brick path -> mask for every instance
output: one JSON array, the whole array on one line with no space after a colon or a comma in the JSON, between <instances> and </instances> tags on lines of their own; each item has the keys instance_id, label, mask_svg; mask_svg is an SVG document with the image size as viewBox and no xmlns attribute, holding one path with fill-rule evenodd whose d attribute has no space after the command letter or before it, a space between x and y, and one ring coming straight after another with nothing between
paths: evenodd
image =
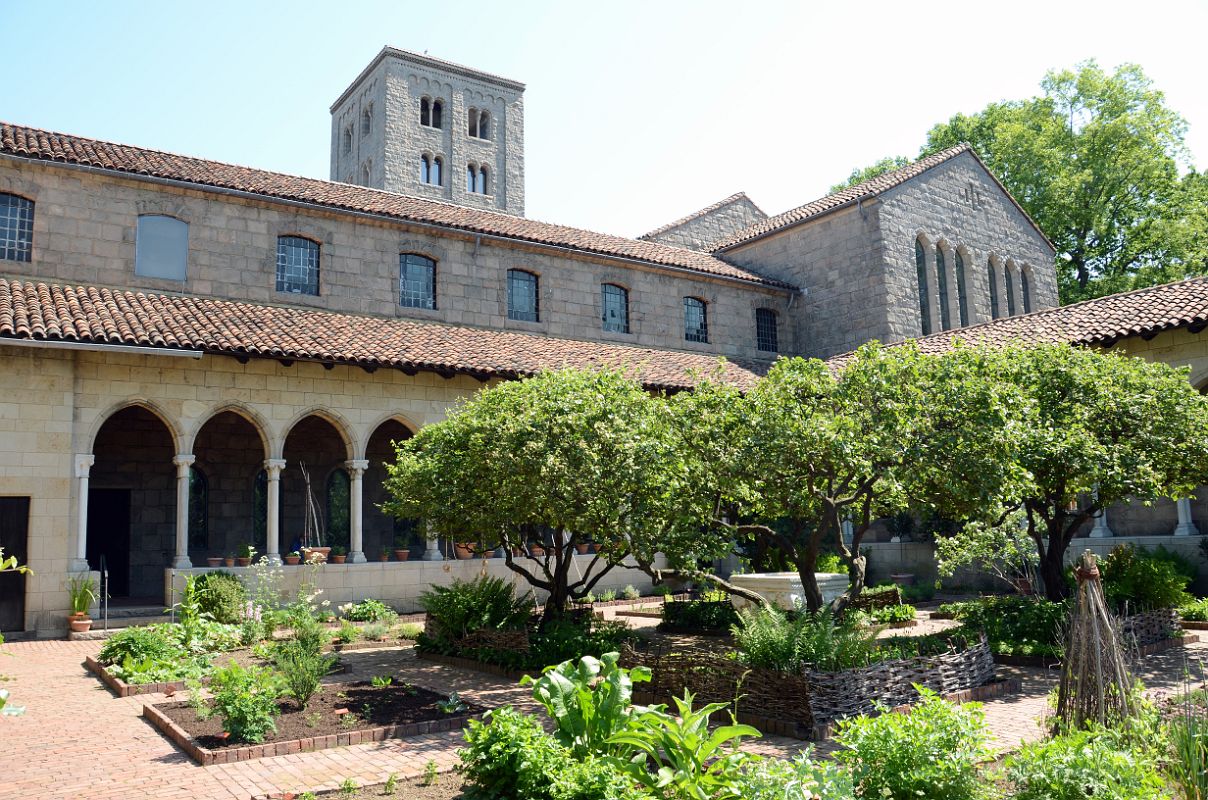
<instances>
[{"instance_id":1,"label":"brick path","mask_svg":"<svg viewBox=\"0 0 1208 800\"><path fill-rule=\"evenodd\" d=\"M159 798L243 800L268 793L336 788L347 777L363 785L383 782L393 772L402 777L420 776L430 758L442 768L452 767L461 735L457 732L200 768L140 717L142 703L163 701L160 694L117 699L80 665L86 655L99 651L99 642L34 641L3 645L0 667L15 703L28 708L22 717L0 717L0 798L89 798ZM342 656L351 669L340 680L366 679L373 674L397 674L403 679L441 692L456 691L489 707L509 703L531 708L528 692L506 680L417 660L411 649L348 652ZM1023 694L988 701L984 708L1000 749L1010 749L1043 733L1035 721L1047 710L1047 695L1057 676L1033 669L1000 668L1002 673L1019 675L1025 681ZM1208 646L1201 644L1144 658L1136 671L1149 688L1160 691L1178 687L1189 661L1208 660ZM798 740L769 736L750 744L750 751L786 757L806 746ZM831 749L822 743L820 753Z\"/></svg>"}]
</instances>

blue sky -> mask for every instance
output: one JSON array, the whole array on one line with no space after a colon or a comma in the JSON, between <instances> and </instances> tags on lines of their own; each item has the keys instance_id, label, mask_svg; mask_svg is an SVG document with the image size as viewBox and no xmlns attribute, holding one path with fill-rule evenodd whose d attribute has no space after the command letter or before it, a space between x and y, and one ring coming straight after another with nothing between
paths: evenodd
<instances>
[{"instance_id":1,"label":"blue sky","mask_svg":"<svg viewBox=\"0 0 1208 800\"><path fill-rule=\"evenodd\" d=\"M1093 57L1109 67L1125 61L1139 62L1189 124L1188 143L1198 167L1208 167L1207 2L1130 2L832 2L567 2L329 2L68 2L60 14L29 0L0 0L0 53L12 72L0 89L0 119L302 175L328 178L329 105L383 45L390 43L526 82L527 216L628 235L640 233L742 189L772 214L814 199L853 169L888 154L915 154L930 126L957 111L974 112L991 101L1032 95L1046 69Z\"/></svg>"}]
</instances>

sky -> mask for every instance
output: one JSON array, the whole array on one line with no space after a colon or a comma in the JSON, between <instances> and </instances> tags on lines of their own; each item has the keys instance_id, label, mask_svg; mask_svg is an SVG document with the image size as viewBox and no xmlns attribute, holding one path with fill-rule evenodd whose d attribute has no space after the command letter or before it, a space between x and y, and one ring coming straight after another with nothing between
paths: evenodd
<instances>
[{"instance_id":1,"label":"sky","mask_svg":"<svg viewBox=\"0 0 1208 800\"><path fill-rule=\"evenodd\" d=\"M1187 143L1195 166L1208 168L1208 0L951 2L673 1L546 2L539 0L409 2L276 0L66 3L71 13L47 13L42 2L0 0L0 53L12 72L0 86L0 120L317 178L329 178L330 105L385 44L416 51L525 82L526 217L634 236L742 190L770 214L815 200L847 174L886 155L916 155L930 127L957 112L973 113L993 101L1034 96L1045 72L1093 58L1106 67L1138 62L1188 124Z\"/></svg>"}]
</instances>

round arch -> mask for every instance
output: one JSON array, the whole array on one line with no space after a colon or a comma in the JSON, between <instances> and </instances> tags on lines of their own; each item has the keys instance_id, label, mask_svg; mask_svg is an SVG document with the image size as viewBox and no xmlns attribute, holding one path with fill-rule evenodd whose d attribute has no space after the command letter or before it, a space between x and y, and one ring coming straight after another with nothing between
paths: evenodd
<instances>
[{"instance_id":1,"label":"round arch","mask_svg":"<svg viewBox=\"0 0 1208 800\"><path fill-rule=\"evenodd\" d=\"M343 442L347 459L353 459L356 448L356 439L351 433L352 427L342 415L327 409L319 408L312 408L295 415L280 431L273 443L272 458L282 458L285 444L292 430L301 422L308 417L313 416L320 418L332 425Z\"/></svg>"},{"instance_id":2,"label":"round arch","mask_svg":"<svg viewBox=\"0 0 1208 800\"><path fill-rule=\"evenodd\" d=\"M230 412L241 417L253 427L260 438L265 458L269 458L275 449L270 433L271 429L264 417L253 409L241 403L235 402L227 402L213 408L200 417L187 435L187 442L189 449L183 452L192 452L199 434L205 425L221 414Z\"/></svg>"},{"instance_id":3,"label":"round arch","mask_svg":"<svg viewBox=\"0 0 1208 800\"><path fill-rule=\"evenodd\" d=\"M420 426L405 414L398 412L387 412L375 419L363 430L363 434L357 443L355 459L365 459L370 440L381 426L389 422L395 422L401 425L409 431L412 436L418 433Z\"/></svg>"},{"instance_id":4,"label":"round arch","mask_svg":"<svg viewBox=\"0 0 1208 800\"><path fill-rule=\"evenodd\" d=\"M127 408L134 407L143 408L160 420L166 427L171 437L177 453L189 452L183 448L185 441L181 428L164 409L153 401L145 398L131 398L113 404L95 418L91 426L87 442L87 452L94 452L97 437L105 423L116 414Z\"/></svg>"}]
</instances>

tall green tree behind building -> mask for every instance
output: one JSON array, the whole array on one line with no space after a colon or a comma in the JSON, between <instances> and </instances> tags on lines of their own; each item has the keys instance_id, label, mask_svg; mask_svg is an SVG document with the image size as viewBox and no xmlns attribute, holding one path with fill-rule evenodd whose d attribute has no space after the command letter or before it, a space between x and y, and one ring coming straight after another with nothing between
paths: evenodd
<instances>
[{"instance_id":1,"label":"tall green tree behind building","mask_svg":"<svg viewBox=\"0 0 1208 800\"><path fill-rule=\"evenodd\" d=\"M1184 143L1186 124L1137 65L1125 64L1109 74L1092 60L1065 70L1050 71L1041 83L1043 94L1029 99L994 103L972 115L958 114L930 129L920 157L967 141L1056 245L1058 281L1063 304L1196 275L1208 274L1208 175L1191 170L1181 174L1190 157ZM897 167L902 159L886 158L865 169L854 171L840 189Z\"/></svg>"}]
</instances>

